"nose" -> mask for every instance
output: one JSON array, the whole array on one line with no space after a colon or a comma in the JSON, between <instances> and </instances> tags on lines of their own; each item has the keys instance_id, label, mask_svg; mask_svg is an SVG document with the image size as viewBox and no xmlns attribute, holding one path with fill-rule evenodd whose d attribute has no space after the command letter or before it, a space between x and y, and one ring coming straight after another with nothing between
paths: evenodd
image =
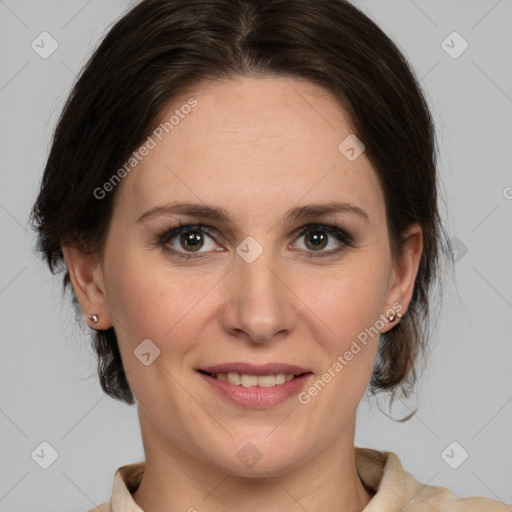
<instances>
[{"instance_id":1,"label":"nose","mask_svg":"<svg viewBox=\"0 0 512 512\"><path fill-rule=\"evenodd\" d=\"M228 334L250 342L259 344L270 343L287 336L293 329L296 319L296 304L297 298L287 281L287 272L284 264L279 264L278 258L273 258L271 251L264 251L258 258L250 263L237 255L234 263L234 267L227 277L226 285L228 289L227 298L221 316L222 326Z\"/></svg>"}]
</instances>

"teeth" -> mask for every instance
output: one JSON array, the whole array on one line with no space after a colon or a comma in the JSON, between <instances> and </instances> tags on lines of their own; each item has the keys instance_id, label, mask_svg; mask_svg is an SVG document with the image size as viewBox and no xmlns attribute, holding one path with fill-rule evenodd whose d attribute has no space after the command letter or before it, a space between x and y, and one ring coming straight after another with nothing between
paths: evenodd
<instances>
[{"instance_id":1,"label":"teeth","mask_svg":"<svg viewBox=\"0 0 512 512\"><path fill-rule=\"evenodd\" d=\"M288 374L280 373L276 374L259 376L246 374L241 374L234 372L228 373L219 373L212 375L221 381L226 381L230 384L235 385L240 385L246 387L252 387L256 386L263 387L271 387L277 385L281 385L293 379L295 375L293 374Z\"/></svg>"},{"instance_id":2,"label":"teeth","mask_svg":"<svg viewBox=\"0 0 512 512\"><path fill-rule=\"evenodd\" d=\"M240 377L242 386L247 387L257 386L258 382L258 377L253 375L249 375L243 374Z\"/></svg>"},{"instance_id":3,"label":"teeth","mask_svg":"<svg viewBox=\"0 0 512 512\"><path fill-rule=\"evenodd\" d=\"M286 377L284 373L280 373L275 375L275 383L278 385L284 384L285 382Z\"/></svg>"},{"instance_id":4,"label":"teeth","mask_svg":"<svg viewBox=\"0 0 512 512\"><path fill-rule=\"evenodd\" d=\"M237 373L228 373L227 376L227 382L230 384L237 385L241 385L241 375Z\"/></svg>"},{"instance_id":5,"label":"teeth","mask_svg":"<svg viewBox=\"0 0 512 512\"><path fill-rule=\"evenodd\" d=\"M265 376L258 376L256 380L257 380L257 384L261 387L271 387L278 383L275 375L267 375Z\"/></svg>"}]
</instances>

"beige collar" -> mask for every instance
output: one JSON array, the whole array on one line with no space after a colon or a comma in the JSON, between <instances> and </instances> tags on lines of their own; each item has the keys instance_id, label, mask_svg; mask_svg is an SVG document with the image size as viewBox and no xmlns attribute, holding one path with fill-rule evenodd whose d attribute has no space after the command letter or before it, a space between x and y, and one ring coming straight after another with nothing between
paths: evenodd
<instances>
[{"instance_id":1,"label":"beige collar","mask_svg":"<svg viewBox=\"0 0 512 512\"><path fill-rule=\"evenodd\" d=\"M484 498L458 498L447 488L425 485L415 480L411 474L404 470L398 457L393 452L384 452L367 448L355 447L355 462L358 473L362 481L369 490L375 494L363 512L418 512L428 510L432 512L455 512L459 511L470 512L512 512L512 508L500 502ZM120 467L115 474L111 501L93 509L88 512L144 512L135 502L132 497L132 493L136 490L143 477L146 463L144 461Z\"/></svg>"}]
</instances>

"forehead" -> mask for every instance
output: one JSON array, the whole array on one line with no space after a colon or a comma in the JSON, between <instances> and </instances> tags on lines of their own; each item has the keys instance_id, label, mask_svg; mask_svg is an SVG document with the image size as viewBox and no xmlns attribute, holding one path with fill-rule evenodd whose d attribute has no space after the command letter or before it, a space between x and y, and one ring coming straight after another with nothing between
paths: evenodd
<instances>
[{"instance_id":1,"label":"forehead","mask_svg":"<svg viewBox=\"0 0 512 512\"><path fill-rule=\"evenodd\" d=\"M276 208L286 200L292 203L333 199L360 203L381 201L381 191L374 171L364 153L355 160L350 160L339 150L340 143L352 135L351 121L342 107L326 89L309 82L284 77L262 78L239 77L235 79L210 83L178 98L162 113L160 131L151 135L154 146L122 183L119 202L139 213L144 209L178 198L211 203L241 209L248 214L253 209L261 214L261 209Z\"/></svg>"}]
</instances>

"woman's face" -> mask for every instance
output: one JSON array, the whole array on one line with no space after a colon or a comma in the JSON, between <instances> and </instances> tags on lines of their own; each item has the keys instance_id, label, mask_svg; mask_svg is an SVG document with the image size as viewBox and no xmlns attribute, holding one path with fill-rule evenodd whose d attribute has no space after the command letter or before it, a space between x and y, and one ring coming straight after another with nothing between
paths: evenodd
<instances>
[{"instance_id":1,"label":"woman's face","mask_svg":"<svg viewBox=\"0 0 512 512\"><path fill-rule=\"evenodd\" d=\"M385 320L386 313L406 311L417 266L414 254L399 264L392 259L387 230L384 198L376 174L352 134L347 115L324 89L310 83L281 78L239 78L199 88L176 102L161 116L164 123L175 113L180 120L153 134L147 154L124 178L118 188L102 266L95 274L107 315L115 329L127 377L138 404L145 447L180 458L189 457L239 475L279 474L307 461L331 446L352 443L356 410L373 370L380 333L396 325ZM190 227L181 234L169 233L181 224ZM418 234L415 249L418 256L422 237Z\"/></svg>"}]
</instances>

